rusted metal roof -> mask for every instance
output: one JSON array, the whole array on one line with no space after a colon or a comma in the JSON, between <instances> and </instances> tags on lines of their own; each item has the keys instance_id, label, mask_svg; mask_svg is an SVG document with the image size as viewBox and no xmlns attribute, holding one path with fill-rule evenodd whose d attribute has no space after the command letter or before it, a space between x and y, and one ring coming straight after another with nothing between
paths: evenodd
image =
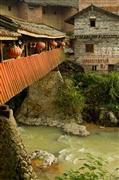
<instances>
[{"instance_id":1,"label":"rusted metal roof","mask_svg":"<svg viewBox=\"0 0 119 180\"><path fill-rule=\"evenodd\" d=\"M64 53L62 49L54 49L54 50L43 52L40 54L38 54L26 57L22 57L19 59L12 59L4 61L1 63L0 64L0 105L3 105L13 97L19 93L24 89L29 86L36 81L42 78L47 74L53 69L59 65L60 63L64 61Z\"/></svg>"}]
</instances>

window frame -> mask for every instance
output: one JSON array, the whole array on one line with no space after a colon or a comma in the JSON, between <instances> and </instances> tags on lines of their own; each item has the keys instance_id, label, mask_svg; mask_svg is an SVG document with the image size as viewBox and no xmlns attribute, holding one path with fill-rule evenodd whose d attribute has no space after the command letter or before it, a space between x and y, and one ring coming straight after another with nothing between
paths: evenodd
<instances>
[{"instance_id":1,"label":"window frame","mask_svg":"<svg viewBox=\"0 0 119 180\"><path fill-rule=\"evenodd\" d=\"M94 44L92 43L88 43L86 44L85 45L85 52L88 53L94 53ZM92 47L91 48L91 46L92 46Z\"/></svg>"},{"instance_id":2,"label":"window frame","mask_svg":"<svg viewBox=\"0 0 119 180\"><path fill-rule=\"evenodd\" d=\"M97 71L97 65L92 65L92 71Z\"/></svg>"},{"instance_id":3,"label":"window frame","mask_svg":"<svg viewBox=\"0 0 119 180\"><path fill-rule=\"evenodd\" d=\"M93 27L91 28L96 27L96 17L91 17L89 18L90 22L90 27Z\"/></svg>"}]
</instances>

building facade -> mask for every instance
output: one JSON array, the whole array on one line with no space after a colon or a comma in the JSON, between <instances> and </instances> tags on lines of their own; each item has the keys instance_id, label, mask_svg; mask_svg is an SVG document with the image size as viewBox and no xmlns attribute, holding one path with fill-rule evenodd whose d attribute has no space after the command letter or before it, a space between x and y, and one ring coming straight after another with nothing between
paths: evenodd
<instances>
[{"instance_id":1,"label":"building facade","mask_svg":"<svg viewBox=\"0 0 119 180\"><path fill-rule=\"evenodd\" d=\"M119 63L119 16L103 9L95 6L94 5L90 5L90 6L84 9L68 19L66 21L70 23L74 24L74 52L76 61L82 65L84 67L85 71L97 71L104 72L111 71L115 70L115 66L118 61Z\"/></svg>"},{"instance_id":2,"label":"building facade","mask_svg":"<svg viewBox=\"0 0 119 180\"><path fill-rule=\"evenodd\" d=\"M99 7L104 8L104 9L114 13L119 14L119 1L117 0L80 0L79 6L79 10L81 10L87 7L92 4L93 4Z\"/></svg>"},{"instance_id":3,"label":"building facade","mask_svg":"<svg viewBox=\"0 0 119 180\"><path fill-rule=\"evenodd\" d=\"M72 1L64 0L66 1L60 0L48 0L50 1L44 0L1 0L0 3L1 10L0 8L0 14L12 16L15 16L23 19L29 21L37 23L43 23L47 25L49 25L56 28L60 30L69 32L72 30L73 26L66 23L64 21L66 18L74 14L78 11L79 5L79 0L70 0Z\"/></svg>"}]
</instances>

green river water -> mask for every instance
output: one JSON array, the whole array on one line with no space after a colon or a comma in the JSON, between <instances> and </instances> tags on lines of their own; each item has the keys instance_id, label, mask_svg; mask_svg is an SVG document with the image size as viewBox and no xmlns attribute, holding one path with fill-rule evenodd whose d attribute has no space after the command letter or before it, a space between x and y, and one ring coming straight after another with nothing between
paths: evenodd
<instances>
[{"instance_id":1,"label":"green river water","mask_svg":"<svg viewBox=\"0 0 119 180\"><path fill-rule=\"evenodd\" d=\"M38 179L43 180L54 180L54 177L58 175L63 173L63 172L72 168L78 168L78 167L81 162L80 158L84 158L86 157L86 153L90 153L94 155L102 157L106 160L108 160L108 161L107 165L110 170L110 172L114 172L115 168L119 167L119 129L117 128L107 128L103 129L97 128L92 128L90 129L91 135L86 137L84 137L70 136L63 133L60 129L47 127L29 127L25 126L23 127L19 127L20 133L21 131L22 138L28 152L32 152L40 149L45 150L52 153L58 157L59 163L58 165L46 171L38 173L40 178Z\"/></svg>"}]
</instances>

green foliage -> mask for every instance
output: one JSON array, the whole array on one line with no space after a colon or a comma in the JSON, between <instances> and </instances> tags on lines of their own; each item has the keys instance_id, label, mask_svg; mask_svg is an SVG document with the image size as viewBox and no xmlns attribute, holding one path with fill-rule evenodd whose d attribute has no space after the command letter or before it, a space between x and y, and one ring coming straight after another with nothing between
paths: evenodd
<instances>
[{"instance_id":1,"label":"green foliage","mask_svg":"<svg viewBox=\"0 0 119 180\"><path fill-rule=\"evenodd\" d=\"M59 106L63 112L67 115L74 116L78 113L80 112L82 113L83 111L84 119L87 117L98 120L101 109L104 108L108 113L108 111L112 111L115 115L117 118L119 115L119 73L117 72L112 72L114 73L106 74L102 74L104 75L93 73L81 73L77 75L76 75L71 79L66 79L64 83L64 84L60 90L58 98L58 102ZM85 114L90 113L87 115Z\"/></svg>"},{"instance_id":2,"label":"green foliage","mask_svg":"<svg viewBox=\"0 0 119 180\"><path fill-rule=\"evenodd\" d=\"M103 159L99 157L95 157L89 154L87 156L86 162L76 170L71 170L67 172L65 172L62 176L58 177L56 177L56 180L105 180L109 179L109 174L105 168L106 163Z\"/></svg>"},{"instance_id":3,"label":"green foliage","mask_svg":"<svg viewBox=\"0 0 119 180\"><path fill-rule=\"evenodd\" d=\"M119 74L118 72L114 72L106 75L102 75L94 73L84 74L80 74L74 77L75 83L75 85L79 87L79 89L81 89L83 93L86 98L86 104L89 104L94 106L105 107L110 110L115 111L113 112L118 112L119 110Z\"/></svg>"},{"instance_id":4,"label":"green foliage","mask_svg":"<svg viewBox=\"0 0 119 180\"><path fill-rule=\"evenodd\" d=\"M82 111L84 107L85 102L85 98L84 97L79 89L76 89L78 88L74 86L74 82L70 79L66 79L62 87L59 92L58 98L57 100L58 104L63 112L67 115L72 115Z\"/></svg>"},{"instance_id":5,"label":"green foliage","mask_svg":"<svg viewBox=\"0 0 119 180\"><path fill-rule=\"evenodd\" d=\"M78 73L80 74L76 74L74 77L75 85L78 86L78 87L83 89L83 90L94 84L98 83L98 82L102 81L103 78L104 77L99 74L93 73Z\"/></svg>"}]
</instances>

